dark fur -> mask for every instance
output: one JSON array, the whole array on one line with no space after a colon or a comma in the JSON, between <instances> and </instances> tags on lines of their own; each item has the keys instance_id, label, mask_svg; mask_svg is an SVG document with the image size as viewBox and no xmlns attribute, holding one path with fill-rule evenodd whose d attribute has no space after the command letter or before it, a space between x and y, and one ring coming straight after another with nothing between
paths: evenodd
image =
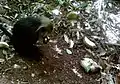
<instances>
[{"instance_id":1,"label":"dark fur","mask_svg":"<svg viewBox=\"0 0 120 84\"><path fill-rule=\"evenodd\" d=\"M37 29L41 24L40 20L36 18L32 17L26 17L28 18L23 18L16 22L12 31L13 34L11 40L14 47L17 52L22 56L34 59L34 58L37 59L38 59L41 54L38 48L38 47L35 46L34 43L35 45L39 37L38 32L35 32Z\"/></svg>"}]
</instances>

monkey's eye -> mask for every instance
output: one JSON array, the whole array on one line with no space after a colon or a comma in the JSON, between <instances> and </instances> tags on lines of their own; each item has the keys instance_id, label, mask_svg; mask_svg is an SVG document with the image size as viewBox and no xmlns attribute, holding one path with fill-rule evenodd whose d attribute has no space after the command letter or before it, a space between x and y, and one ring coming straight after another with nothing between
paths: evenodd
<instances>
[{"instance_id":1,"label":"monkey's eye","mask_svg":"<svg viewBox=\"0 0 120 84\"><path fill-rule=\"evenodd\" d=\"M43 43L47 44L49 42L50 38L47 36L43 38Z\"/></svg>"}]
</instances>

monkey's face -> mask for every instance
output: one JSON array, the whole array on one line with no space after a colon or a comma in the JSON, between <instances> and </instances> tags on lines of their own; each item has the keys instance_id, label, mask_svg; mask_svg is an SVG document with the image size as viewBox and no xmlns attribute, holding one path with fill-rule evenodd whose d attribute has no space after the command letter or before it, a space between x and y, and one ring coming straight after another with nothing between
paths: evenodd
<instances>
[{"instance_id":1,"label":"monkey's face","mask_svg":"<svg viewBox=\"0 0 120 84\"><path fill-rule=\"evenodd\" d=\"M42 41L45 45L46 44L48 43L50 39L49 36L51 35L53 28L54 27L47 27L49 28L42 27L38 32L38 34L39 38L38 36L39 40L38 38L39 42L42 38Z\"/></svg>"},{"instance_id":2,"label":"monkey's face","mask_svg":"<svg viewBox=\"0 0 120 84\"><path fill-rule=\"evenodd\" d=\"M42 37L43 40L43 44L44 42L45 44L49 42L50 38L49 37L51 34L53 30L53 24L50 22L45 25L42 25L42 23L38 29L37 29L36 33L37 32L39 37L39 41Z\"/></svg>"}]
</instances>

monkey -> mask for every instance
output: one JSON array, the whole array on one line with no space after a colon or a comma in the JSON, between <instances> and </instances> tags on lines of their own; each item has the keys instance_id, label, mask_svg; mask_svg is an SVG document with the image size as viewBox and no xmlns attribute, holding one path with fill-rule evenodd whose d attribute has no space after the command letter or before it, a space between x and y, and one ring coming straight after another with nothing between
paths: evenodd
<instances>
[{"instance_id":1,"label":"monkey","mask_svg":"<svg viewBox=\"0 0 120 84\"><path fill-rule=\"evenodd\" d=\"M36 46L36 43L41 40L44 42L42 43L47 43L49 39L45 40L46 37L47 39L47 35L52 32L53 28L53 26L50 20L48 20L50 19L44 16L37 17L31 16L27 16L29 17L22 18L15 23L13 27L11 32L12 34L6 30L4 29L6 28L0 27L3 32L8 36L10 37L10 41L15 49L16 53L17 51L19 55L24 57L26 58L35 59L39 59L40 56L42 56L42 52L40 50L38 46Z\"/></svg>"}]
</instances>

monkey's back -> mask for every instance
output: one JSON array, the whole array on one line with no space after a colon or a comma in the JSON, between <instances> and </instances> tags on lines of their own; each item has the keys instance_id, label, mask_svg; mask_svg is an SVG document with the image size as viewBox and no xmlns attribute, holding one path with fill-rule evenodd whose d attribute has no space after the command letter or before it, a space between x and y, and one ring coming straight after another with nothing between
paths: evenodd
<instances>
[{"instance_id":1,"label":"monkey's back","mask_svg":"<svg viewBox=\"0 0 120 84\"><path fill-rule=\"evenodd\" d=\"M12 36L11 40L14 47L17 52L21 55L27 56L30 57L37 54L38 50L39 49L35 46L33 45L37 42L38 38L38 33L34 31L38 30L37 29L41 24L40 20L36 18L32 17L26 17L28 18L23 18L16 22L16 24L15 24L13 29L12 30L13 35Z\"/></svg>"}]
</instances>

